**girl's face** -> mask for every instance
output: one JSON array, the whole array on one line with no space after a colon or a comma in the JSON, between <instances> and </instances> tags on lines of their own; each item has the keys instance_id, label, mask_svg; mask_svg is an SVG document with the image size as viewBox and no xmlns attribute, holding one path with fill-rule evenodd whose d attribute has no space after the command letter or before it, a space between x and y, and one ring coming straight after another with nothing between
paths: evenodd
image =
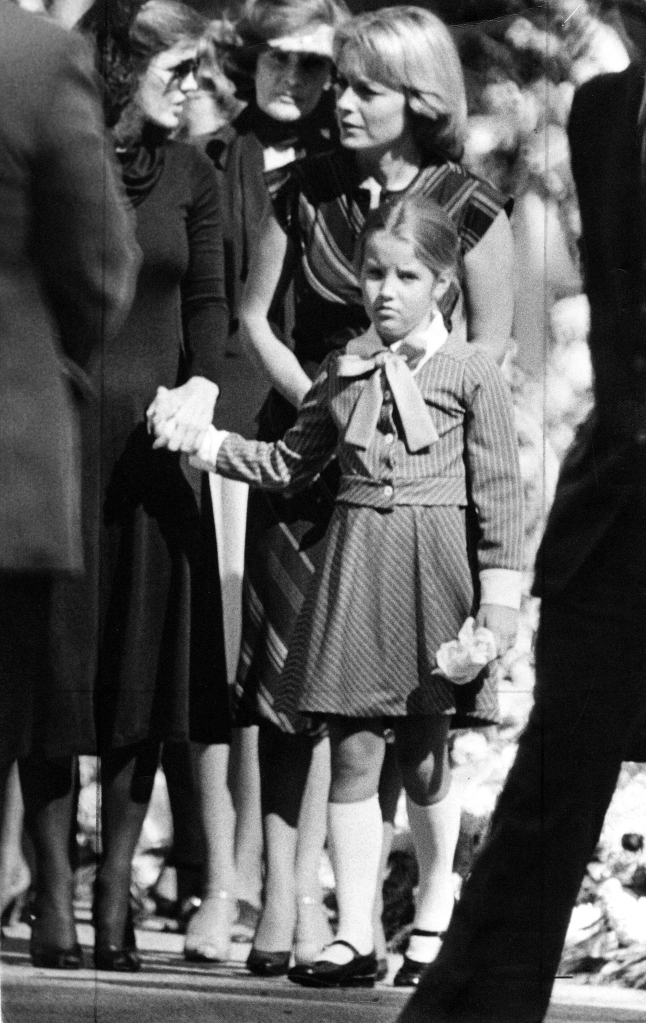
<instances>
[{"instance_id":1,"label":"girl's face","mask_svg":"<svg viewBox=\"0 0 646 1023\"><path fill-rule=\"evenodd\" d=\"M428 325L437 308L437 299L448 283L443 277L438 277L417 257L413 241L389 235L384 230L373 234L366 242L360 278L365 307L374 326L384 343L391 344L405 337L418 328L422 329Z\"/></svg>"},{"instance_id":2,"label":"girl's face","mask_svg":"<svg viewBox=\"0 0 646 1023\"><path fill-rule=\"evenodd\" d=\"M331 60L321 54L302 52L292 52L270 46L259 55L256 68L255 83L256 101L259 108L269 116L280 122L293 122L307 116L316 108L329 81L331 68Z\"/></svg>"},{"instance_id":3,"label":"girl's face","mask_svg":"<svg viewBox=\"0 0 646 1023\"><path fill-rule=\"evenodd\" d=\"M151 61L140 79L136 102L147 120L171 131L179 126L188 93L197 89L196 73L197 69L197 45L193 43L181 43L155 56Z\"/></svg>"},{"instance_id":4,"label":"girl's face","mask_svg":"<svg viewBox=\"0 0 646 1023\"><path fill-rule=\"evenodd\" d=\"M352 71L351 67L340 60L336 85L336 106L342 146L357 151L385 151L413 136L408 117L406 96L403 89L396 89Z\"/></svg>"}]
</instances>

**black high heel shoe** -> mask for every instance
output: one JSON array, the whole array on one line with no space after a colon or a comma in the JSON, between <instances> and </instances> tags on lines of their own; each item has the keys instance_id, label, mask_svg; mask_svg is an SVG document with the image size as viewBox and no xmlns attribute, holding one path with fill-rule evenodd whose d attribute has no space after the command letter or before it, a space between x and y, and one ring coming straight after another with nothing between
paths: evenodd
<instances>
[{"instance_id":1,"label":"black high heel shoe","mask_svg":"<svg viewBox=\"0 0 646 1023\"><path fill-rule=\"evenodd\" d=\"M119 972L138 972L141 967L141 961L136 949L120 948L110 944L96 946L94 952L94 965L97 970Z\"/></svg>"},{"instance_id":2,"label":"black high heel shoe","mask_svg":"<svg viewBox=\"0 0 646 1023\"><path fill-rule=\"evenodd\" d=\"M288 973L291 955L291 951L263 951L252 947L246 961L246 968L252 973L258 976L267 977L277 977Z\"/></svg>"},{"instance_id":3,"label":"black high heel shoe","mask_svg":"<svg viewBox=\"0 0 646 1023\"><path fill-rule=\"evenodd\" d=\"M49 942L43 940L38 933L38 919L31 917L31 932L29 944L29 951L33 967L52 969L75 970L83 967L83 954L82 949L78 941L70 948L66 949Z\"/></svg>"},{"instance_id":4,"label":"black high heel shoe","mask_svg":"<svg viewBox=\"0 0 646 1023\"><path fill-rule=\"evenodd\" d=\"M120 947L113 943L103 941L99 936L99 929L95 920L95 934L94 963L96 970L119 972L138 972L141 967L141 960L138 954L131 906L129 904L124 933L124 944Z\"/></svg>"}]
</instances>

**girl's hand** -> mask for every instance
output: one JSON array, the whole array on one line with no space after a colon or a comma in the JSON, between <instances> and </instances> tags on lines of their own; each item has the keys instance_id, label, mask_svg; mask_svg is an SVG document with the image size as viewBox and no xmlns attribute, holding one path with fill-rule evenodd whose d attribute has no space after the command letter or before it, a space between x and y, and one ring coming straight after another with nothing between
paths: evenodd
<instances>
[{"instance_id":1,"label":"girl's hand","mask_svg":"<svg viewBox=\"0 0 646 1023\"><path fill-rule=\"evenodd\" d=\"M497 604L481 604L476 619L476 627L483 626L489 629L493 634L496 640L498 658L503 657L515 642L518 628L519 614L518 610Z\"/></svg>"},{"instance_id":2,"label":"girl's hand","mask_svg":"<svg viewBox=\"0 0 646 1023\"><path fill-rule=\"evenodd\" d=\"M193 377L182 386L171 390L159 388L155 399L147 411L148 429L156 435L153 448L167 447L170 451L181 451L191 454L199 450L213 418L213 414L219 391L216 384L202 377Z\"/></svg>"}]
</instances>

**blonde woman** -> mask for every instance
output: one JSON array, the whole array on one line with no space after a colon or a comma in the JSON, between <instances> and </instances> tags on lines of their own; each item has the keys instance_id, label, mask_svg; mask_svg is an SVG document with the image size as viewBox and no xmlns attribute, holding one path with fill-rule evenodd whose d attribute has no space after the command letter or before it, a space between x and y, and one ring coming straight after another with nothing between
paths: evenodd
<instances>
[{"instance_id":1,"label":"blonde woman","mask_svg":"<svg viewBox=\"0 0 646 1023\"><path fill-rule=\"evenodd\" d=\"M418 193L440 204L455 221L460 241L458 279L441 300L441 310L454 335L481 346L498 361L505 352L512 322L512 239L503 196L460 166L466 118L466 100L459 59L448 28L429 11L406 5L361 15L337 30L334 51L337 74L337 117L341 144L335 151L293 164L273 181L273 209L266 215L241 310L252 356L265 370L282 401L297 409L311 386L307 362L316 362L368 326L353 262L355 243L369 210L394 193ZM361 729L361 722L344 715L341 700L338 714L330 723L333 775L344 781L332 785L327 831L335 868L340 916L338 937L348 944L336 944L325 950L322 964L299 969L293 979L312 984L345 983L352 972L351 959L371 953L375 941L370 911L376 888L382 824L373 776L362 789L357 778L340 769L345 758L357 764L356 746L385 748L382 730ZM399 984L416 984L425 965L436 956L453 907L452 864L459 825L459 808L444 761L443 784L418 804L409 799L409 814L420 864L420 882L413 936ZM497 720L497 699L492 683L480 680L455 693L455 703L444 711L457 724L482 724ZM293 351L276 336L269 321L270 307L290 277L307 281L293 335ZM298 711L301 679L290 674L289 663L272 695L273 711L286 717ZM319 529L324 531L331 504L319 502ZM286 514L282 526L295 533ZM388 725L389 710L383 707L383 723ZM394 692L401 680L393 679Z\"/></svg>"}]
</instances>

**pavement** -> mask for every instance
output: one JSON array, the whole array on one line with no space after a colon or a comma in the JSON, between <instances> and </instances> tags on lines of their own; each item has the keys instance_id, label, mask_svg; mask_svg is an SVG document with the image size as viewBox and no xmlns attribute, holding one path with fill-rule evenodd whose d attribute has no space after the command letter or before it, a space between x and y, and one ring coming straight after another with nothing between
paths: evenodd
<instances>
[{"instance_id":1,"label":"pavement","mask_svg":"<svg viewBox=\"0 0 646 1023\"><path fill-rule=\"evenodd\" d=\"M21 923L3 932L0 1023L284 1023L394 1023L408 995L406 991L392 988L392 979L401 962L401 956L391 955L387 980L371 989L320 991L305 990L283 978L264 981L251 977L243 967L250 945L233 945L231 962L210 966L187 963L182 956L182 937L177 934L139 930L136 937L144 965L138 974L97 973L89 969L67 972L32 968L28 954L29 927ZM583 985L574 980L558 980L555 987L553 1004L545 1023L644 1023L646 1019L646 993L616 987ZM90 924L78 924L79 939L90 963L93 934Z\"/></svg>"}]
</instances>

